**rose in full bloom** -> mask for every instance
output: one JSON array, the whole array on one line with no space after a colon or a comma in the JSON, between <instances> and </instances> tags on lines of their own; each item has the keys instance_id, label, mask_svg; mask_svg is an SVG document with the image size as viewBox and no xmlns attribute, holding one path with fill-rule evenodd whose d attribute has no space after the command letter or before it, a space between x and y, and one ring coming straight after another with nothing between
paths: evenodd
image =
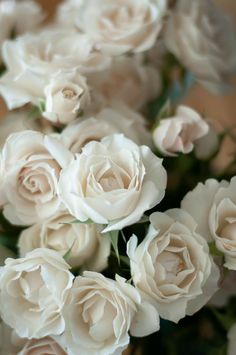
<instances>
[{"instance_id":1,"label":"rose in full bloom","mask_svg":"<svg viewBox=\"0 0 236 355\"><path fill-rule=\"evenodd\" d=\"M68 73L78 71L81 73L102 70L110 64L110 59L106 56L94 50L93 44L86 36L70 30L57 30L45 30L38 34L27 34L11 41L6 41L3 46L3 56L4 62L7 68L6 73L0 78L0 92L5 100L9 109L20 107L30 102L37 105L40 99L44 99L44 91L50 80L60 73Z\"/></svg>"},{"instance_id":2,"label":"rose in full bloom","mask_svg":"<svg viewBox=\"0 0 236 355\"><path fill-rule=\"evenodd\" d=\"M112 104L114 102L120 102L124 103L131 108L135 110L141 110L146 103L156 98L160 91L161 87L161 81L159 73L155 68L149 65L143 64L143 58L139 56L128 57L122 56L114 59L111 66L104 71L93 73L88 76L88 81L91 88L93 100L98 107L105 107Z\"/></svg>"},{"instance_id":3,"label":"rose in full bloom","mask_svg":"<svg viewBox=\"0 0 236 355\"><path fill-rule=\"evenodd\" d=\"M179 0L173 10L166 27L165 36L165 41L168 48L179 60L195 76L198 81L204 85L210 90L214 92L222 91L230 77L236 70L236 40L235 29L228 16L224 14L221 10L217 8L213 1L209 0L201 0L195 1L183 0Z\"/></svg>"},{"instance_id":4,"label":"rose in full bloom","mask_svg":"<svg viewBox=\"0 0 236 355\"><path fill-rule=\"evenodd\" d=\"M206 180L205 184L199 183L194 190L188 193L184 198L181 204L182 208L189 212L198 224L197 229L201 235L205 237L206 240L215 242L217 249L223 253L225 257L225 267L232 270L236 270L236 177L233 177L229 183L225 181L219 182L213 179Z\"/></svg>"},{"instance_id":5,"label":"rose in full bloom","mask_svg":"<svg viewBox=\"0 0 236 355\"><path fill-rule=\"evenodd\" d=\"M76 278L70 293L69 303L65 308L66 329L65 334L66 343L69 350L69 355L74 355L79 353L82 355L101 355L120 354L129 345L129 331L134 336L145 336L159 329L159 317L153 306L147 303L141 303L141 299L139 294L136 289L122 278L117 275L115 280L105 278L102 274L90 272L85 272L83 275Z\"/></svg>"},{"instance_id":6,"label":"rose in full bloom","mask_svg":"<svg viewBox=\"0 0 236 355\"><path fill-rule=\"evenodd\" d=\"M133 236L128 243L128 253L131 264L131 273L134 284L138 289L144 299L146 299L154 305L162 318L177 322L187 315L192 315L205 305L218 289L218 282L220 274L218 268L214 263L210 255L207 243L203 237L196 233L196 223L188 213L179 209L173 209L163 213L155 212L150 217L151 224L147 237L137 246L137 237Z\"/></svg>"},{"instance_id":7,"label":"rose in full bloom","mask_svg":"<svg viewBox=\"0 0 236 355\"><path fill-rule=\"evenodd\" d=\"M110 240L107 235L102 235L100 234L102 227L94 224L86 224L72 223L75 219L70 215L61 212L56 214L50 219L34 225L23 231L20 236L19 241L19 246L20 256L23 257L29 252L37 248L48 248L56 251L63 256L67 255L66 261L73 267L82 266L88 270L100 271L106 268L110 251Z\"/></svg>"},{"instance_id":8,"label":"rose in full bloom","mask_svg":"<svg viewBox=\"0 0 236 355\"><path fill-rule=\"evenodd\" d=\"M0 63L1 61L1 49L2 45L5 40L10 38L13 33L16 35L22 34L33 30L37 28L44 18L41 7L35 2L30 0L13 1L9 0L2 0L0 3L0 22L1 26L0 37Z\"/></svg>"},{"instance_id":9,"label":"rose in full bloom","mask_svg":"<svg viewBox=\"0 0 236 355\"><path fill-rule=\"evenodd\" d=\"M119 55L126 52L141 52L147 50L153 46L162 27L162 20L166 10L166 0L85 0L82 4L78 11L78 16L76 22L78 28L89 36L95 42L97 50L114 55Z\"/></svg>"},{"instance_id":10,"label":"rose in full bloom","mask_svg":"<svg viewBox=\"0 0 236 355\"><path fill-rule=\"evenodd\" d=\"M5 262L5 266L0 268L0 308L1 316L4 322L15 330L18 335L23 338L39 338L50 335L58 335L64 332L65 326L64 318L62 314L62 310L66 302L69 290L72 286L74 276L69 272L69 266L57 252L47 249L37 249L27 254L25 258L13 259L8 258Z\"/></svg>"},{"instance_id":11,"label":"rose in full bloom","mask_svg":"<svg viewBox=\"0 0 236 355\"><path fill-rule=\"evenodd\" d=\"M19 225L30 225L38 222L50 217L62 208L61 200L58 195L58 183L61 170L63 166L68 164L73 157L71 153L56 139L38 132L28 130L10 135L3 148L1 156L1 166L0 203L3 207L3 214L12 224Z\"/></svg>"},{"instance_id":12,"label":"rose in full bloom","mask_svg":"<svg viewBox=\"0 0 236 355\"><path fill-rule=\"evenodd\" d=\"M110 108L103 109L102 111L93 117L87 118L82 121L75 122L67 126L62 132L60 138L65 146L73 153L81 153L83 147L88 143L92 141L99 141L106 136L117 133L123 133L126 137L131 139L138 144L145 144L149 146L151 145L151 136L145 126L145 120L141 115L131 110L123 105L119 105L116 109Z\"/></svg>"},{"instance_id":13,"label":"rose in full bloom","mask_svg":"<svg viewBox=\"0 0 236 355\"><path fill-rule=\"evenodd\" d=\"M62 74L51 79L48 85L46 86L44 91L46 100L45 103L45 111L43 112L43 116L50 121L56 123L67 124L76 119L80 111L85 109L89 105L90 101L90 97L89 90L87 85L86 78L78 74L70 74L64 75Z\"/></svg>"},{"instance_id":14,"label":"rose in full bloom","mask_svg":"<svg viewBox=\"0 0 236 355\"><path fill-rule=\"evenodd\" d=\"M81 154L77 155L73 161L62 171L59 183L60 194L61 198L71 215L80 221L86 221L89 219L96 223L108 225L103 231L119 230L138 221L145 211L150 209L159 203L164 197L167 179L167 174L162 164L162 160L155 156L147 146L139 146L121 134L106 137L99 142L94 141L87 144L83 149Z\"/></svg>"},{"instance_id":15,"label":"rose in full bloom","mask_svg":"<svg viewBox=\"0 0 236 355\"><path fill-rule=\"evenodd\" d=\"M162 153L167 156L175 156L179 153L189 154L193 150L194 146L194 142L208 133L209 127L207 123L205 122L197 112L190 108L185 106L179 106L174 117L169 118L161 120L153 132L153 140L155 145L159 150Z\"/></svg>"},{"instance_id":16,"label":"rose in full bloom","mask_svg":"<svg viewBox=\"0 0 236 355\"><path fill-rule=\"evenodd\" d=\"M236 344L236 322L230 329L227 335L228 341L227 355L233 355L235 354Z\"/></svg>"}]
</instances>

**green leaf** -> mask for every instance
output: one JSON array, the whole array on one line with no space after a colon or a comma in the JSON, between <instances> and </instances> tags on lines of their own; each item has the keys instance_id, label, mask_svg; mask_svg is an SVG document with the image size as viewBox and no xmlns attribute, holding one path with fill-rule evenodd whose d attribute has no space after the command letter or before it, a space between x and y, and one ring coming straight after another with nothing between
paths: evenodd
<instances>
[{"instance_id":1,"label":"green leaf","mask_svg":"<svg viewBox=\"0 0 236 355\"><path fill-rule=\"evenodd\" d=\"M36 106L34 106L30 112L28 114L28 118L33 119L35 119L41 116L41 114L40 109Z\"/></svg>"},{"instance_id":2,"label":"green leaf","mask_svg":"<svg viewBox=\"0 0 236 355\"><path fill-rule=\"evenodd\" d=\"M218 250L215 244L215 242L212 242L208 244L209 246L210 253L214 256L219 256L223 257L225 255L220 251Z\"/></svg>"},{"instance_id":3,"label":"green leaf","mask_svg":"<svg viewBox=\"0 0 236 355\"><path fill-rule=\"evenodd\" d=\"M45 111L45 101L41 99L40 99L38 104L38 108L41 114L42 113Z\"/></svg>"},{"instance_id":4,"label":"green leaf","mask_svg":"<svg viewBox=\"0 0 236 355\"><path fill-rule=\"evenodd\" d=\"M119 231L110 231L112 232L108 232L109 238L110 236L111 243L116 255L116 256L118 260L119 265L120 263L120 257L118 247L118 241Z\"/></svg>"}]
</instances>

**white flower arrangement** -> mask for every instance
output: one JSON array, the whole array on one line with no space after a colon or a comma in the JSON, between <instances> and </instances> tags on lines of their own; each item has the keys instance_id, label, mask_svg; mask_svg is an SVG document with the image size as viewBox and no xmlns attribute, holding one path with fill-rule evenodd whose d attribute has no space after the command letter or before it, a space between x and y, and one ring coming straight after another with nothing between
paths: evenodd
<instances>
[{"instance_id":1,"label":"white flower arrangement","mask_svg":"<svg viewBox=\"0 0 236 355\"><path fill-rule=\"evenodd\" d=\"M49 26L41 25L44 13L35 2L28 0L18 2L3 0L0 4L0 45L0 93L11 112L0 125L0 355L21 355L120 355L133 341L133 337L140 338L157 332L157 337L169 322L176 323L215 302L224 306L236 290L229 287L236 269L236 154L229 167L217 177L211 165L214 157L220 152L224 136L234 137L229 126L221 132L215 132L213 121L191 108L178 103L188 88L190 74L214 93L230 88L230 77L236 70L236 51L235 32L227 32L226 26L231 29L230 21L208 0L181 0L174 2L163 0L66 0L58 6L55 18ZM236 354L234 318L217 313L229 335L229 355Z\"/></svg>"}]
</instances>

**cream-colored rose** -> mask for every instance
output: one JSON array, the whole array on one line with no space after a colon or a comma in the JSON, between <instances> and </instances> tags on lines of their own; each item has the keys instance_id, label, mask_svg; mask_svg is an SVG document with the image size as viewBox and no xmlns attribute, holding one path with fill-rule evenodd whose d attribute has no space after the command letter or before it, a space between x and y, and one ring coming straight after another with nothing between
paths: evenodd
<instances>
[{"instance_id":1,"label":"cream-colored rose","mask_svg":"<svg viewBox=\"0 0 236 355\"><path fill-rule=\"evenodd\" d=\"M85 272L83 276L77 277L71 290L69 303L65 309L66 328L65 335L69 355L81 354L82 355L101 355L120 354L129 345L129 330L133 336L142 336L147 335L159 329L159 318L153 306L147 303L141 303L141 299L137 290L123 279L117 275L116 281L104 277L102 274L89 272Z\"/></svg>"},{"instance_id":2,"label":"cream-colored rose","mask_svg":"<svg viewBox=\"0 0 236 355\"><path fill-rule=\"evenodd\" d=\"M35 2L30 0L13 1L11 0L2 0L0 3L0 22L1 26L0 37L0 63L1 61L1 49L2 45L5 40L10 38L13 33L16 35L22 34L36 29L43 19L43 15L41 7Z\"/></svg>"},{"instance_id":3,"label":"cream-colored rose","mask_svg":"<svg viewBox=\"0 0 236 355\"><path fill-rule=\"evenodd\" d=\"M162 27L162 20L166 10L166 0L85 0L79 10L76 23L79 29L88 35L95 42L97 50L113 55L119 55L126 52L141 52L147 50L153 46Z\"/></svg>"},{"instance_id":4,"label":"cream-colored rose","mask_svg":"<svg viewBox=\"0 0 236 355\"><path fill-rule=\"evenodd\" d=\"M75 72L76 69L81 73L102 70L108 66L110 62L109 58L94 50L93 44L86 36L70 30L61 30L56 29L52 30L46 30L36 35L28 34L11 41L5 41L3 48L3 59L8 71L0 78L0 92L5 100L9 109L20 107L30 102L38 105L39 99L44 98L44 91L50 80L59 73Z\"/></svg>"},{"instance_id":5,"label":"cream-colored rose","mask_svg":"<svg viewBox=\"0 0 236 355\"><path fill-rule=\"evenodd\" d=\"M232 270L236 270L236 177L233 177L229 183L225 181L219 182L213 179L206 180L205 184L199 183L194 190L188 193L184 198L181 205L183 209L187 211L191 214L198 224L197 229L201 235L205 237L206 240L215 242L217 249L223 253L225 257L225 262L224 266Z\"/></svg>"},{"instance_id":6,"label":"cream-colored rose","mask_svg":"<svg viewBox=\"0 0 236 355\"><path fill-rule=\"evenodd\" d=\"M58 213L50 219L38 224L32 226L21 233L19 241L19 246L20 256L23 257L29 252L37 248L48 248L56 251L63 256L67 255L66 261L73 267L79 266L83 266L84 269L95 271L100 271L106 268L110 251L110 240L108 236L100 234L102 227L94 224L86 224L72 223L75 219L70 215L63 213Z\"/></svg>"},{"instance_id":7,"label":"cream-colored rose","mask_svg":"<svg viewBox=\"0 0 236 355\"><path fill-rule=\"evenodd\" d=\"M131 264L131 274L134 283L144 298L153 304L157 309L162 318L177 322L187 315L191 315L203 307L218 289L218 282L220 274L209 253L208 245L203 237L196 233L196 229L197 225L190 215L184 211L179 209L168 210L166 213L153 213L150 217L151 224L148 234L141 244L137 245L138 241L136 236L133 236L128 243L127 249Z\"/></svg>"},{"instance_id":8,"label":"cream-colored rose","mask_svg":"<svg viewBox=\"0 0 236 355\"><path fill-rule=\"evenodd\" d=\"M77 73L73 74L61 74L51 79L50 83L46 86L44 91L46 100L45 103L45 111L43 112L43 116L50 121L56 123L67 124L76 119L80 111L85 109L89 105L90 101L90 97L89 90L87 84L86 78L82 76Z\"/></svg>"},{"instance_id":9,"label":"cream-colored rose","mask_svg":"<svg viewBox=\"0 0 236 355\"><path fill-rule=\"evenodd\" d=\"M195 1L183 0L179 0L176 6L173 10L166 27L165 36L165 41L168 48L180 61L195 76L198 81L204 85L210 90L214 92L218 92L225 88L230 77L236 70L236 38L234 26L230 21L229 17L224 14L221 9L218 9L213 1L209 0L201 0Z\"/></svg>"},{"instance_id":10,"label":"cream-colored rose","mask_svg":"<svg viewBox=\"0 0 236 355\"><path fill-rule=\"evenodd\" d=\"M228 341L227 355L235 355L236 349L236 322L230 329L227 335Z\"/></svg>"},{"instance_id":11,"label":"cream-colored rose","mask_svg":"<svg viewBox=\"0 0 236 355\"><path fill-rule=\"evenodd\" d=\"M145 144L149 146L151 145L151 138L150 134L146 128L144 119L142 116L126 107L118 105L120 106L116 110L109 108L103 109L100 113L91 118L87 118L82 121L75 122L67 126L62 132L60 137L64 145L73 153L81 153L83 147L88 143L92 141L99 141L106 136L117 133L124 133L126 137L131 139L138 144Z\"/></svg>"},{"instance_id":12,"label":"cream-colored rose","mask_svg":"<svg viewBox=\"0 0 236 355\"><path fill-rule=\"evenodd\" d=\"M90 74L88 78L88 82L91 87L91 89L93 100L98 107L105 107L112 104L114 102L122 102L135 110L140 110L149 101L157 97L161 89L161 79L158 71L152 66L143 64L143 59L141 56L129 57L122 56L114 59L111 66L107 70Z\"/></svg>"},{"instance_id":13,"label":"cream-colored rose","mask_svg":"<svg viewBox=\"0 0 236 355\"><path fill-rule=\"evenodd\" d=\"M81 221L85 221L89 219L96 223L108 225L103 232L122 229L124 227L139 221L145 211L150 209L159 203L164 196L166 186L167 174L162 164L162 160L156 157L147 146L139 146L121 134L106 137L99 142L94 141L87 144L82 151L69 166L62 171L59 184L60 195L62 200L69 211L75 218Z\"/></svg>"},{"instance_id":14,"label":"cream-colored rose","mask_svg":"<svg viewBox=\"0 0 236 355\"><path fill-rule=\"evenodd\" d=\"M43 355L47 354L54 355L67 355L65 351L58 342L54 339L50 337L44 337L46 338L28 340L23 348L18 354L19 355Z\"/></svg>"},{"instance_id":15,"label":"cream-colored rose","mask_svg":"<svg viewBox=\"0 0 236 355\"><path fill-rule=\"evenodd\" d=\"M175 156L179 153L189 154L193 150L194 146L194 142L208 133L209 127L207 123L205 122L197 112L190 108L185 106L179 106L174 117L161 120L153 132L153 140L155 145L161 153L167 156Z\"/></svg>"},{"instance_id":16,"label":"cream-colored rose","mask_svg":"<svg viewBox=\"0 0 236 355\"><path fill-rule=\"evenodd\" d=\"M6 259L5 266L0 269L0 309L2 318L6 324L13 328L20 337L25 338L39 338L50 335L57 335L62 334L65 328L65 322L62 313L63 308L67 300L68 292L72 285L74 276L69 271L69 266L57 252L48 249L40 248L28 253L25 258L13 259Z\"/></svg>"},{"instance_id":17,"label":"cream-colored rose","mask_svg":"<svg viewBox=\"0 0 236 355\"><path fill-rule=\"evenodd\" d=\"M63 208L58 193L58 182L62 167L68 164L73 157L71 153L56 139L49 136L44 136L40 132L30 131L24 131L10 135L3 148L1 158L1 171L2 181L0 185L0 203L3 207L3 214L12 224L21 225L30 225L36 223L52 216L59 210Z\"/></svg>"}]
</instances>

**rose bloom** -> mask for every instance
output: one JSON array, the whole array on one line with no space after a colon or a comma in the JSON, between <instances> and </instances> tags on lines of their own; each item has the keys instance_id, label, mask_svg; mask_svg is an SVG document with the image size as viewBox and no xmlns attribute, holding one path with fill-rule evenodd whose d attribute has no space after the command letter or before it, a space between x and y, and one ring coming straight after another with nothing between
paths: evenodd
<instances>
[{"instance_id":1,"label":"rose bloom","mask_svg":"<svg viewBox=\"0 0 236 355\"><path fill-rule=\"evenodd\" d=\"M122 229L124 227L139 221L145 211L150 209L159 203L162 199L165 192L167 176L166 172L162 165L162 160L156 157L147 146L139 146L122 135L119 134L106 137L99 142L94 141L87 144L82 151L69 166L62 171L59 184L60 194L62 200L69 211L74 217L80 221L85 221L89 219L96 223L108 225L103 232Z\"/></svg>"},{"instance_id":2,"label":"rose bloom","mask_svg":"<svg viewBox=\"0 0 236 355\"><path fill-rule=\"evenodd\" d=\"M3 48L3 59L8 71L0 78L0 92L5 100L9 109L17 108L30 102L38 105L39 99L44 98L44 91L50 80L59 73L75 72L77 70L81 73L102 70L110 63L110 59L96 51L93 50L93 44L86 36L70 30L46 30L38 34L27 34L14 40L5 42Z\"/></svg>"},{"instance_id":3,"label":"rose bloom","mask_svg":"<svg viewBox=\"0 0 236 355\"><path fill-rule=\"evenodd\" d=\"M57 25L70 28L75 28L77 15L81 5L82 5L83 0L67 0L67 1L60 3L57 7L56 16L55 20Z\"/></svg>"},{"instance_id":4,"label":"rose bloom","mask_svg":"<svg viewBox=\"0 0 236 355\"><path fill-rule=\"evenodd\" d=\"M27 254L25 258L13 259L6 259L5 266L0 269L0 303L1 315L4 322L15 330L18 336L24 338L40 338L49 335L57 335L62 334L65 328L65 322L62 314L62 310L66 302L69 290L72 286L74 276L69 271L69 266L57 252L47 249L37 249Z\"/></svg>"},{"instance_id":5,"label":"rose bloom","mask_svg":"<svg viewBox=\"0 0 236 355\"><path fill-rule=\"evenodd\" d=\"M141 56L129 57L122 56L114 59L111 66L104 71L93 73L88 76L88 82L92 89L92 93L93 99L98 106L105 107L115 102L122 102L134 110L141 110L146 103L156 98L160 92L161 88L161 79L158 71L152 66L143 64L143 59Z\"/></svg>"},{"instance_id":6,"label":"rose bloom","mask_svg":"<svg viewBox=\"0 0 236 355\"><path fill-rule=\"evenodd\" d=\"M182 208L189 212L191 214L198 224L197 230L207 241L215 241L216 248L223 253L225 257L225 262L224 266L232 270L236 270L236 177L233 177L230 182L223 181L219 182L213 179L206 180L205 184L199 183L194 190L188 193L184 198L181 204Z\"/></svg>"},{"instance_id":7,"label":"rose bloom","mask_svg":"<svg viewBox=\"0 0 236 355\"><path fill-rule=\"evenodd\" d=\"M44 18L41 7L37 3L33 1L27 0L16 1L8 0L2 0L0 3L0 21L1 25L0 38L0 63L1 61L1 49L2 45L5 40L10 38L12 34L17 35L25 33L33 30L37 28Z\"/></svg>"},{"instance_id":8,"label":"rose bloom","mask_svg":"<svg viewBox=\"0 0 236 355\"><path fill-rule=\"evenodd\" d=\"M153 137L154 145L158 148L160 152L167 156L175 156L179 153L188 154L193 150L194 146L194 142L208 133L209 127L208 125L201 117L197 112L190 108L185 106L179 106L174 117L162 119L159 123L153 132Z\"/></svg>"},{"instance_id":9,"label":"rose bloom","mask_svg":"<svg viewBox=\"0 0 236 355\"><path fill-rule=\"evenodd\" d=\"M150 217L151 225L147 235L140 245L137 246L137 237L133 236L128 243L127 250L131 264L131 273L134 284L141 293L142 297L152 303L157 309L161 317L168 320L176 322L187 315L192 315L205 305L208 301L218 289L218 282L220 274L209 253L208 245L203 237L196 233L196 224L192 217L184 211L179 209L168 210L166 213L153 213Z\"/></svg>"},{"instance_id":10,"label":"rose bloom","mask_svg":"<svg viewBox=\"0 0 236 355\"><path fill-rule=\"evenodd\" d=\"M58 341L58 337L57 336L56 340L50 337L44 337L46 338L38 339L34 339L27 341L25 345L22 350L17 354L20 355L43 355L47 354L58 355L67 355L67 354L63 348L57 341Z\"/></svg>"},{"instance_id":11,"label":"rose bloom","mask_svg":"<svg viewBox=\"0 0 236 355\"><path fill-rule=\"evenodd\" d=\"M208 88L209 90L217 93L226 87L228 81L236 69L236 40L235 29L228 16L223 13L221 9L218 9L213 1L209 0L201 0L195 1L183 0L179 0L176 7L173 10L166 27L165 34L165 41L169 51L173 53L186 68L193 73L197 80Z\"/></svg>"},{"instance_id":12,"label":"rose bloom","mask_svg":"<svg viewBox=\"0 0 236 355\"><path fill-rule=\"evenodd\" d=\"M83 2L79 10L76 24L80 30L87 34L96 44L96 48L106 53L113 55L119 55L126 52L140 52L145 51L153 46L162 27L162 18L166 11L166 0L88 0Z\"/></svg>"},{"instance_id":13,"label":"rose bloom","mask_svg":"<svg viewBox=\"0 0 236 355\"><path fill-rule=\"evenodd\" d=\"M74 122L66 127L62 132L60 138L65 146L73 153L81 153L83 147L88 143L92 141L99 141L106 136L117 133L123 133L126 137L131 139L138 144L145 144L149 146L151 145L151 137L149 132L146 128L144 118L139 114L120 104L116 109L110 108L103 109L102 111L93 117L84 119L86 120Z\"/></svg>"},{"instance_id":14,"label":"rose bloom","mask_svg":"<svg viewBox=\"0 0 236 355\"><path fill-rule=\"evenodd\" d=\"M3 214L12 224L19 225L30 225L36 223L52 216L62 208L61 200L58 195L58 182L61 170L63 166L68 164L73 157L71 153L56 139L49 136L45 136L40 132L30 131L24 131L10 135L3 148L1 158L1 168L0 203L3 207Z\"/></svg>"},{"instance_id":15,"label":"rose bloom","mask_svg":"<svg viewBox=\"0 0 236 355\"><path fill-rule=\"evenodd\" d=\"M102 274L90 272L85 272L83 275L76 278L70 293L69 302L65 308L66 329L65 333L65 337L69 355L74 355L78 354L85 355L99 355L120 354L129 345L129 331L134 336L144 336L152 333L159 329L159 317L154 307L147 303L141 303L141 299L137 290L124 279L116 275L116 280L105 278Z\"/></svg>"},{"instance_id":16,"label":"rose bloom","mask_svg":"<svg viewBox=\"0 0 236 355\"><path fill-rule=\"evenodd\" d=\"M48 85L46 86L44 91L46 99L45 106L45 110L43 113L43 117L54 123L67 124L76 119L80 111L85 109L90 103L90 97L89 90L87 84L86 78L78 74L72 74L68 75L62 74L51 79Z\"/></svg>"},{"instance_id":17,"label":"rose bloom","mask_svg":"<svg viewBox=\"0 0 236 355\"><path fill-rule=\"evenodd\" d=\"M23 231L20 236L19 241L19 245L20 256L23 257L29 252L37 248L48 248L56 251L63 256L67 255L66 259L69 264L74 267L82 266L88 270L101 271L107 267L108 259L110 252L110 240L107 235L102 235L100 234L102 227L94 224L88 224L72 223L75 219L70 215L61 212L56 214L50 219L34 225Z\"/></svg>"}]
</instances>

